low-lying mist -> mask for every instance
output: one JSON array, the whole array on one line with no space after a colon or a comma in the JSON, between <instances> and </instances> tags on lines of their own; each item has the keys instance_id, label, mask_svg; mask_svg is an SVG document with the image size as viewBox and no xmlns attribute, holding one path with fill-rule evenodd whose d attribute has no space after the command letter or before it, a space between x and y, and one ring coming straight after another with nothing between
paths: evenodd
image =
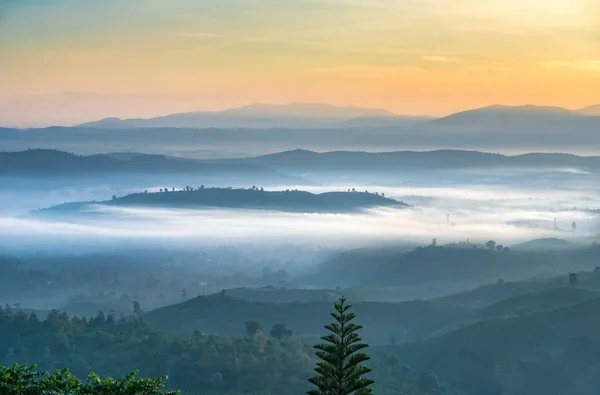
<instances>
[{"instance_id":1,"label":"low-lying mist","mask_svg":"<svg viewBox=\"0 0 600 395\"><path fill-rule=\"evenodd\" d=\"M599 234L598 215L592 209L600 208L600 194L594 191L549 189L525 190L502 187L446 187L368 187L371 192L379 191L413 206L405 209L376 208L353 214L328 214L284 213L275 211L236 209L181 209L138 207L112 207L91 204L90 209L105 215L69 217L64 220L42 221L26 217L4 216L0 219L0 233L5 247L39 243L57 247L68 244L84 245L88 244L135 243L235 243L252 242L269 243L308 242L326 246L347 247L370 245L380 242L427 244L434 238L440 243L470 240L474 242L491 239L503 244L508 245L536 238L555 237L570 239L590 238ZM352 189L345 186L305 187L312 192Z\"/></svg>"}]
</instances>

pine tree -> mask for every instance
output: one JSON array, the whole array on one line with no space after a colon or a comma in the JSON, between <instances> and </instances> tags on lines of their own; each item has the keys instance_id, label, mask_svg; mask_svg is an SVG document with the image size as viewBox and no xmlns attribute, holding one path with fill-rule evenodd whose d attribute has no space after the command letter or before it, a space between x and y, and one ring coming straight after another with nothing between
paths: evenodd
<instances>
[{"instance_id":1,"label":"pine tree","mask_svg":"<svg viewBox=\"0 0 600 395\"><path fill-rule=\"evenodd\" d=\"M324 327L332 333L320 338L328 343L315 345L316 354L320 359L315 370L319 375L308 380L319 389L307 391L308 395L364 395L373 394L369 386L375 382L362 376L370 372L369 368L360 364L371 358L360 351L369 345L361 343L361 339L356 332L363 327L350 322L355 318L355 314L347 311L353 306L346 304L346 299L342 296L334 306L335 312L330 315L337 321Z\"/></svg>"}]
</instances>

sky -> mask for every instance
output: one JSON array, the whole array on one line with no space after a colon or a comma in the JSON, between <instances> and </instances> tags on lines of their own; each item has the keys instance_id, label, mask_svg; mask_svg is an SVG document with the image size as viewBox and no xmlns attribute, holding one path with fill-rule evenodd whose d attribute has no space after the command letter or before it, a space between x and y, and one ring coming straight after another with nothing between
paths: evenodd
<instances>
[{"instance_id":1,"label":"sky","mask_svg":"<svg viewBox=\"0 0 600 395\"><path fill-rule=\"evenodd\" d=\"M254 103L321 102L388 109L399 114L438 115L494 104L518 105L522 104L555 105L574 109L600 103L600 0L136 0L0 0L0 126L21 126L66 125L107 117L148 117L177 112L224 109Z\"/></svg>"}]
</instances>

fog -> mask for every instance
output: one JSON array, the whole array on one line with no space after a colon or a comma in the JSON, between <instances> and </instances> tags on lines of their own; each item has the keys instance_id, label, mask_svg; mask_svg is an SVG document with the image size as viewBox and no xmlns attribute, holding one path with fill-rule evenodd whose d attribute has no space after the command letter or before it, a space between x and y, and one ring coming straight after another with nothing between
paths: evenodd
<instances>
[{"instance_id":1,"label":"fog","mask_svg":"<svg viewBox=\"0 0 600 395\"><path fill-rule=\"evenodd\" d=\"M574 240L595 237L600 229L596 210L600 208L600 193L594 189L517 188L498 185L492 186L420 187L391 187L335 185L313 187L289 186L274 189L301 188L316 193L351 189L376 191L404 202L412 206L404 209L374 208L351 214L329 214L285 213L276 211L236 209L176 209L137 207L112 207L91 204L89 210L104 215L68 217L63 220L43 221L21 216L22 212L1 216L0 221L0 232L5 248L14 245L48 244L56 247L64 243L84 245L89 244L123 242L180 243L242 243L246 242L274 244L293 242L339 247L350 247L375 244L379 242L393 242L426 245L434 238L443 243L469 240L480 242L490 239L508 245L537 238L556 237ZM93 191L87 190L81 193L89 200ZM576 222L576 231L572 229L572 222Z\"/></svg>"}]
</instances>

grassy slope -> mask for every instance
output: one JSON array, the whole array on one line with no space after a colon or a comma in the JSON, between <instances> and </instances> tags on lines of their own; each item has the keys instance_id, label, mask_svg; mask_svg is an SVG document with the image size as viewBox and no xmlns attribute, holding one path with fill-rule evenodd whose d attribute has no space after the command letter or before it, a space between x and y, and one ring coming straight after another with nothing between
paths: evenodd
<instances>
[{"instance_id":1,"label":"grassy slope","mask_svg":"<svg viewBox=\"0 0 600 395\"><path fill-rule=\"evenodd\" d=\"M538 314L531 314L518 317L490 319L479 322L429 340L386 349L403 361L419 371L431 371L439 375L441 380L458 385L465 392L481 395L515 395L519 394L536 395L588 395L600 388L600 361L597 357L600 351L600 299L594 299L566 308Z\"/></svg>"},{"instance_id":2,"label":"grassy slope","mask_svg":"<svg viewBox=\"0 0 600 395\"><path fill-rule=\"evenodd\" d=\"M502 318L506 316L510 316L543 312L560 309L600 297L600 292L584 288L564 286L552 288L525 294L502 300L492 305L475 315L479 319L498 318Z\"/></svg>"},{"instance_id":3,"label":"grassy slope","mask_svg":"<svg viewBox=\"0 0 600 395\"><path fill-rule=\"evenodd\" d=\"M151 327L176 332L189 332L196 330L207 333L240 334L244 332L244 321L253 320L261 324L267 333L275 323L281 323L294 330L297 335L321 334L324 327L330 320L331 302L308 302L274 303L258 302L236 299L227 296L214 295L205 297L200 297L178 304L151 311L145 315L145 319ZM366 326L362 334L366 341L373 343L387 343L392 335L400 341L410 341L468 317L468 310L436 302L414 302L390 303L367 302L354 304L354 310L359 318L359 322Z\"/></svg>"}]
</instances>

